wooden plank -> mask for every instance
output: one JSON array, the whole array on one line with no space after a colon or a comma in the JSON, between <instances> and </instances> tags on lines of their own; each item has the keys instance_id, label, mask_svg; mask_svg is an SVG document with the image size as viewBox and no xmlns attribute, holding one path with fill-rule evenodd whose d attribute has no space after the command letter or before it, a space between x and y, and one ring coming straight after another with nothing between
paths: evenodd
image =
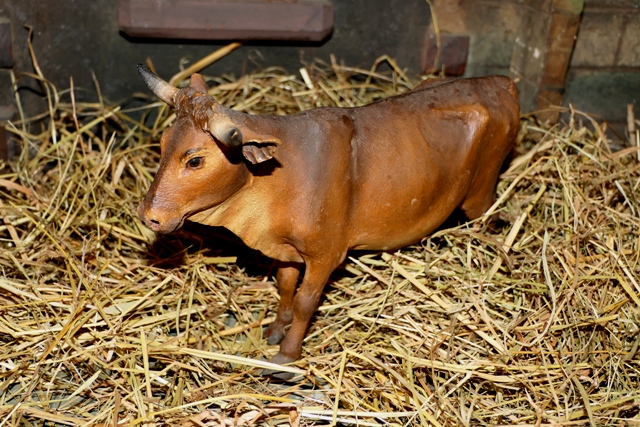
<instances>
[{"instance_id":1,"label":"wooden plank","mask_svg":"<svg viewBox=\"0 0 640 427\"><path fill-rule=\"evenodd\" d=\"M131 37L212 40L276 40L321 41L331 33L333 26L333 5L327 1L301 2L246 1L168 0L119 0L119 26L121 31Z\"/></svg>"}]
</instances>

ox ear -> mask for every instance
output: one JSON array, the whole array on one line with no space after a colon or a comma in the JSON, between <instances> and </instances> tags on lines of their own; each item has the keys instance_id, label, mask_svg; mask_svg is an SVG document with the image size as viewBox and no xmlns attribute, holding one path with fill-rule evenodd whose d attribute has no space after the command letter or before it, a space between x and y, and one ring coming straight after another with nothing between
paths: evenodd
<instances>
[{"instance_id":1,"label":"ox ear","mask_svg":"<svg viewBox=\"0 0 640 427\"><path fill-rule=\"evenodd\" d=\"M244 157L253 164L260 163L272 159L277 148L281 143L280 139L277 138L270 135L260 134L246 128L241 130L243 136L242 151Z\"/></svg>"},{"instance_id":2,"label":"ox ear","mask_svg":"<svg viewBox=\"0 0 640 427\"><path fill-rule=\"evenodd\" d=\"M276 150L277 146L281 144L281 140L271 135L259 133L249 128L245 125L237 125L229 116L223 107L216 104L211 112L210 118L206 124L204 130L210 132L212 136L228 147L232 148L241 147L243 156L253 164L260 163L272 159Z\"/></svg>"}]
</instances>

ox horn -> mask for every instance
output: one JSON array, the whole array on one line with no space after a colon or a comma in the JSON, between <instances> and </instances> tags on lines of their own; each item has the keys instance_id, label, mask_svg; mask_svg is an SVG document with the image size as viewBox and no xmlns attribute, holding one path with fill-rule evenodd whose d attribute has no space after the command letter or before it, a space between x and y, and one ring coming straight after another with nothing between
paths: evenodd
<instances>
[{"instance_id":1,"label":"ox horn","mask_svg":"<svg viewBox=\"0 0 640 427\"><path fill-rule=\"evenodd\" d=\"M137 69L144 82L153 93L160 99L172 107L174 106L174 98L179 89L175 87L163 80L144 66L141 64L137 64Z\"/></svg>"},{"instance_id":2,"label":"ox horn","mask_svg":"<svg viewBox=\"0 0 640 427\"><path fill-rule=\"evenodd\" d=\"M228 147L237 147L241 145L243 141L243 137L242 133L231 119L227 117L221 117L218 115L214 115L208 122L208 129L211 135Z\"/></svg>"}]
</instances>

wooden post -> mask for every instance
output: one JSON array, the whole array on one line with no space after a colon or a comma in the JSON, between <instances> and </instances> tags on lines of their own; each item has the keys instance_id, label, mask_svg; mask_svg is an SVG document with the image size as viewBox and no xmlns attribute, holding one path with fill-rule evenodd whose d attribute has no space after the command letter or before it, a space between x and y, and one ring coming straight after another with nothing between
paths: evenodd
<instances>
[{"instance_id":1,"label":"wooden post","mask_svg":"<svg viewBox=\"0 0 640 427\"><path fill-rule=\"evenodd\" d=\"M585 0L525 0L523 7L523 18L520 32L517 37L511 64L511 71L518 84L521 108L525 112L541 110L537 115L541 120L558 121L560 113L556 111L542 110L553 105L562 105L567 72L579 27Z\"/></svg>"},{"instance_id":2,"label":"wooden post","mask_svg":"<svg viewBox=\"0 0 640 427\"><path fill-rule=\"evenodd\" d=\"M468 35L460 35L440 34L440 48L437 44L436 35L432 32L427 32L423 45L421 56L421 68L422 74L437 74L444 69L444 75L451 76L462 76L466 68L469 50L470 38Z\"/></svg>"}]
</instances>

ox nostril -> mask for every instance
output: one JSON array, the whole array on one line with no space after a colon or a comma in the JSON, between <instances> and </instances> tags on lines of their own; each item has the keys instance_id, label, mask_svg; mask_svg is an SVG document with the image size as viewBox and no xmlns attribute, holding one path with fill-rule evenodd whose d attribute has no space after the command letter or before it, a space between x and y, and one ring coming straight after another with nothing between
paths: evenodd
<instances>
[{"instance_id":1,"label":"ox nostril","mask_svg":"<svg viewBox=\"0 0 640 427\"><path fill-rule=\"evenodd\" d=\"M152 230L156 232L158 232L162 229L162 225L160 221L151 218L147 218L145 221L146 226Z\"/></svg>"}]
</instances>

